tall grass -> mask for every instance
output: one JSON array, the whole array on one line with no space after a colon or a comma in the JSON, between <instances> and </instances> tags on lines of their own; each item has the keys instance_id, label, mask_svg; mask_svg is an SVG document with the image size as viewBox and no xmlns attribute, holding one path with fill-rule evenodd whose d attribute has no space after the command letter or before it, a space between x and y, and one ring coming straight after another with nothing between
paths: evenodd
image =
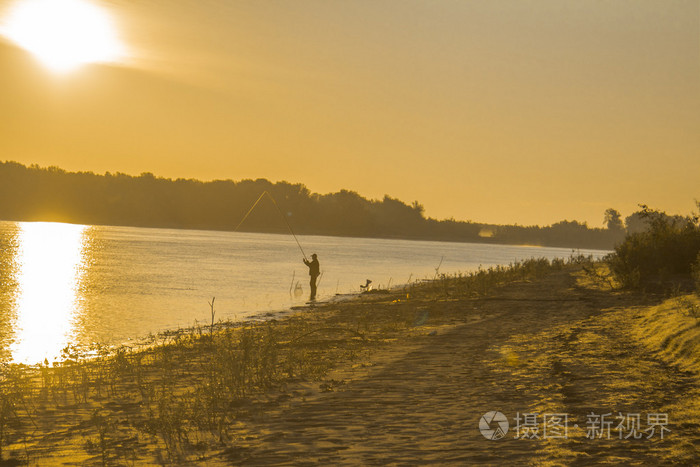
<instances>
[{"instance_id":1,"label":"tall grass","mask_svg":"<svg viewBox=\"0 0 700 467\"><path fill-rule=\"evenodd\" d=\"M478 297L490 294L498 287L514 281L525 280L533 280L543 276L552 271L562 269L566 264L579 263L584 260L590 260L590 257L572 256L568 259L555 259L551 261L545 258L534 258L512 263L506 266L499 265L486 268L480 267L475 271L465 273L449 274L442 273L435 276L435 279L421 286L410 287L408 293L414 297L441 298L454 297Z\"/></svg>"}]
</instances>

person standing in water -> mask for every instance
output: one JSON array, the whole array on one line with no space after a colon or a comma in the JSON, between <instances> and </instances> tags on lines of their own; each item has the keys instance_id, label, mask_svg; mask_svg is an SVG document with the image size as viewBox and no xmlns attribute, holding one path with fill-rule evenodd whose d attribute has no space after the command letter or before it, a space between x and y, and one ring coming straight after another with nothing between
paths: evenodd
<instances>
[{"instance_id":1,"label":"person standing in water","mask_svg":"<svg viewBox=\"0 0 700 467\"><path fill-rule=\"evenodd\" d=\"M310 301L315 300L317 289L316 287L317 283L317 279L320 274L320 265L315 253L311 255L312 259L313 260L309 261L305 258L303 260L304 264L305 264L309 267L310 283Z\"/></svg>"}]
</instances>

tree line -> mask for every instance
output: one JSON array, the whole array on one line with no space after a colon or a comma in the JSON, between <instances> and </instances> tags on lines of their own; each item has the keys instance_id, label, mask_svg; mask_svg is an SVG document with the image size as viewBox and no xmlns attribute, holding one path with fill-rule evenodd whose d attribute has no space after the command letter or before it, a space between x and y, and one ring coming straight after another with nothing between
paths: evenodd
<instances>
[{"instance_id":1,"label":"tree line","mask_svg":"<svg viewBox=\"0 0 700 467\"><path fill-rule=\"evenodd\" d=\"M50 221L86 224L219 230L234 230L264 190L272 195L296 233L320 235L520 244L609 249L624 238L625 228L617 211L610 209L605 213L607 228L591 228L585 223L564 220L549 226L496 225L449 219L439 220L425 216L423 205L416 201L410 204L387 195L381 200L366 199L355 192L347 190L326 194L311 193L303 184L283 182L273 183L265 179L233 181L229 180L202 181L191 179L167 179L146 172L138 176L116 173L69 172L56 167L26 166L15 161L0 162L0 219L22 221ZM287 227L273 203L263 199L240 227L239 231L285 233Z\"/></svg>"}]
</instances>

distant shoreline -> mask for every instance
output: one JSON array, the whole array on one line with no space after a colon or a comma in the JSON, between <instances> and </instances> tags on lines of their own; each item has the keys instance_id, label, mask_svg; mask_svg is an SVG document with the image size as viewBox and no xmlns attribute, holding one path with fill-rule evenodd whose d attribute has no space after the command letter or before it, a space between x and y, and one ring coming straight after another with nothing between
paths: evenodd
<instances>
[{"instance_id":1,"label":"distant shoreline","mask_svg":"<svg viewBox=\"0 0 700 467\"><path fill-rule=\"evenodd\" d=\"M286 233L288 228L298 234L348 237L353 238L375 238L546 246L570 248L609 249L624 237L624 231L618 228L591 228L584 222L564 220L547 226L502 225L426 217L424 208L417 200L409 204L387 195L380 199L367 199L356 192L344 189L334 193L320 194L311 192L303 184L284 182L273 183L265 179L249 180L216 180L207 182L191 179L173 179L158 177L149 172L136 176L119 173L68 172L57 167L26 166L16 162L0 162L0 198L8 201L0 206L0 218L16 221L49 221L81 224L223 231L243 231L259 233Z\"/></svg>"}]
</instances>

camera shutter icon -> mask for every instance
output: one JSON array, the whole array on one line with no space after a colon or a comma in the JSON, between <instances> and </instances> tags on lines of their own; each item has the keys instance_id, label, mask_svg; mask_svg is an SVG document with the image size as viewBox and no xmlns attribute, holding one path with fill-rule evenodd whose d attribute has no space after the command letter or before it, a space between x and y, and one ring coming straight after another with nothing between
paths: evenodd
<instances>
[{"instance_id":1,"label":"camera shutter icon","mask_svg":"<svg viewBox=\"0 0 700 467\"><path fill-rule=\"evenodd\" d=\"M497 440L506 436L509 428L509 423L506 417L503 413L496 411L489 411L482 416L479 423L479 429L481 433L486 439L493 440Z\"/></svg>"}]
</instances>

